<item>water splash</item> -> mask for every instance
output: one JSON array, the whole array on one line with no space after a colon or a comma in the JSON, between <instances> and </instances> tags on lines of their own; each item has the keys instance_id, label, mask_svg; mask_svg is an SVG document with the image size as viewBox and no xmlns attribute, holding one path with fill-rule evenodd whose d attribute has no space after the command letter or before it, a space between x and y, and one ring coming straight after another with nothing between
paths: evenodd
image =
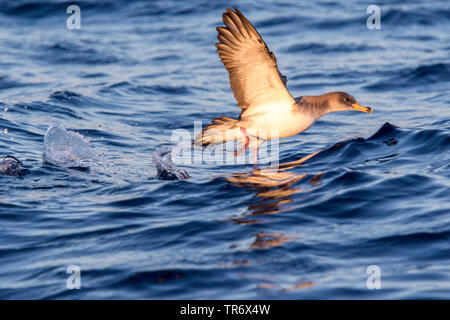
<instances>
[{"instance_id":1,"label":"water splash","mask_svg":"<svg viewBox=\"0 0 450 320\"><path fill-rule=\"evenodd\" d=\"M152 159L157 169L157 178L164 180L180 180L187 179L191 176L183 169L178 169L172 159L172 148L166 147L168 146L164 146L156 149L152 154Z\"/></svg>"},{"instance_id":2,"label":"water splash","mask_svg":"<svg viewBox=\"0 0 450 320\"><path fill-rule=\"evenodd\" d=\"M60 167L71 168L88 168L100 160L93 150L89 146L88 142L81 134L66 130L62 125L58 124L50 127L47 131L44 138L44 150L43 159L45 163Z\"/></svg>"},{"instance_id":3,"label":"water splash","mask_svg":"<svg viewBox=\"0 0 450 320\"><path fill-rule=\"evenodd\" d=\"M0 158L0 175L4 175L17 176L25 174L26 172L21 161L20 161L16 158L12 156L3 156L1 157Z\"/></svg>"}]
</instances>

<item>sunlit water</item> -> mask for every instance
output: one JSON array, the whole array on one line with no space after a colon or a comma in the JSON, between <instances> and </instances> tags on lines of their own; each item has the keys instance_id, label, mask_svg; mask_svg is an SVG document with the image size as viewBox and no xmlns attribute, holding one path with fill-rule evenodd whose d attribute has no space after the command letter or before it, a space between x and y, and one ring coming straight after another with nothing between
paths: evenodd
<instances>
[{"instance_id":1,"label":"sunlit water","mask_svg":"<svg viewBox=\"0 0 450 320\"><path fill-rule=\"evenodd\" d=\"M381 30L369 30L366 25L368 1L316 2L294 0L281 2L177 1L78 1L82 18L81 30L66 29L66 9L72 2L19 0L0 2L0 156L12 155L21 161L29 173L21 176L0 176L0 298L127 298L319 299L354 298L450 298L450 169L450 75L449 42L450 13L448 1L402 2L381 1ZM181 165L191 178L180 181L157 180L151 152L164 145L175 145L170 136L179 128L193 133L195 120L205 124L219 115L238 116L239 112L228 83L228 76L215 51L216 34L225 6L235 5L252 21L277 57L281 72L288 77L288 88L296 96L342 90L353 94L360 103L374 108L373 115L346 111L325 116L306 132L280 141L280 163L290 162L324 149L300 166L252 174L252 164L223 165L205 164ZM44 136L49 126L59 124L90 139L90 145L103 163L82 171L43 164ZM81 290L66 289L67 266L76 264L81 270ZM381 269L381 289L369 290L366 285L370 264Z\"/></svg>"}]
</instances>

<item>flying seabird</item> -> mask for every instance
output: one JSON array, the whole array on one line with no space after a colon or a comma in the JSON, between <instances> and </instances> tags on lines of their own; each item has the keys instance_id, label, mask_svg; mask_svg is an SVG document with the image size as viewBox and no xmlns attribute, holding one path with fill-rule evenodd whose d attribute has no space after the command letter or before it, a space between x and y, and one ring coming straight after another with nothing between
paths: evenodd
<instances>
[{"instance_id":1,"label":"flying seabird","mask_svg":"<svg viewBox=\"0 0 450 320\"><path fill-rule=\"evenodd\" d=\"M255 170L257 166L257 155L259 146L265 141L276 137L281 138L288 137L304 131L322 116L328 113L338 111L353 110L372 113L372 108L360 105L351 94L344 92L332 92L317 96L302 96L294 99L286 87L286 78L279 72L274 54L270 51L260 35L254 27L238 9L227 9L223 16L224 27L217 27L219 43L215 44L220 58L229 73L230 85L241 111L238 119L222 116L215 119L194 140L194 145L201 146L224 143L228 141L238 140L243 142L244 146L233 154L236 156L249 148L253 148L253 155Z\"/></svg>"}]
</instances>

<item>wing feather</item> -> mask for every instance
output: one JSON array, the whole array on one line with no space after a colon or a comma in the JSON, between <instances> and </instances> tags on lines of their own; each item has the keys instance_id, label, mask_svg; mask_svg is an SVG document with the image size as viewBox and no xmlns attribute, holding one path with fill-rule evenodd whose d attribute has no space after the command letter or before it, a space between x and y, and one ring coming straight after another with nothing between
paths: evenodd
<instances>
[{"instance_id":1,"label":"wing feather","mask_svg":"<svg viewBox=\"0 0 450 320\"><path fill-rule=\"evenodd\" d=\"M219 43L215 45L220 58L229 73L230 85L240 108L245 109L256 106L272 104L276 104L295 103L295 101L285 86L285 82L278 69L276 59L273 53L269 51L267 46L255 28L241 12L235 8L235 11L227 8L223 16L224 27L217 27Z\"/></svg>"}]
</instances>

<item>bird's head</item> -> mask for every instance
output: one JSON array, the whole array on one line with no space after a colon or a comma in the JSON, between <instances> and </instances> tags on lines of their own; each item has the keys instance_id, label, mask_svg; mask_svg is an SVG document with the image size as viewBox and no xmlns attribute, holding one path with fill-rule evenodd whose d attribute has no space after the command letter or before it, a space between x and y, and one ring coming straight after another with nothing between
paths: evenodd
<instances>
[{"instance_id":1,"label":"bird's head","mask_svg":"<svg viewBox=\"0 0 450 320\"><path fill-rule=\"evenodd\" d=\"M328 112L343 111L350 110L354 110L363 112L372 113L372 109L369 107L363 106L358 103L354 97L349 94L345 92L333 92L326 94L328 102L328 108L329 106Z\"/></svg>"}]
</instances>

